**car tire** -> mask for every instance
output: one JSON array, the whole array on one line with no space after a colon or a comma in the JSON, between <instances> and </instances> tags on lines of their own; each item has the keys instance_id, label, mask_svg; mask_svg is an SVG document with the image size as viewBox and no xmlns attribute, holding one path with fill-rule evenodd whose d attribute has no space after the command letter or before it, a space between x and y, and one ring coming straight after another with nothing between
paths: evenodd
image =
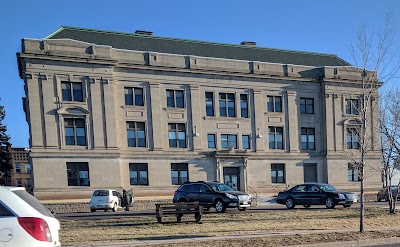
<instances>
[{"instance_id":1,"label":"car tire","mask_svg":"<svg viewBox=\"0 0 400 247\"><path fill-rule=\"evenodd\" d=\"M91 212L96 212L96 209L91 209L90 208Z\"/></svg>"},{"instance_id":2,"label":"car tire","mask_svg":"<svg viewBox=\"0 0 400 247\"><path fill-rule=\"evenodd\" d=\"M238 207L239 211L246 211L248 209L245 207L239 207L239 209Z\"/></svg>"},{"instance_id":3,"label":"car tire","mask_svg":"<svg viewBox=\"0 0 400 247\"><path fill-rule=\"evenodd\" d=\"M114 207L112 209L113 212L116 212L117 210L117 203L114 203Z\"/></svg>"},{"instance_id":4,"label":"car tire","mask_svg":"<svg viewBox=\"0 0 400 247\"><path fill-rule=\"evenodd\" d=\"M380 202L382 201L382 199L378 197L377 196L377 201Z\"/></svg>"},{"instance_id":5,"label":"car tire","mask_svg":"<svg viewBox=\"0 0 400 247\"><path fill-rule=\"evenodd\" d=\"M303 207L308 208L310 208L311 205L309 204L305 204L307 205L303 205Z\"/></svg>"},{"instance_id":6,"label":"car tire","mask_svg":"<svg viewBox=\"0 0 400 247\"><path fill-rule=\"evenodd\" d=\"M222 213L226 211L226 208L223 202L224 201L217 199L219 200L216 200L215 204L215 208L217 212L218 213Z\"/></svg>"},{"instance_id":7,"label":"car tire","mask_svg":"<svg viewBox=\"0 0 400 247\"><path fill-rule=\"evenodd\" d=\"M104 209L104 212L107 212L108 210L109 209Z\"/></svg>"},{"instance_id":8,"label":"car tire","mask_svg":"<svg viewBox=\"0 0 400 247\"><path fill-rule=\"evenodd\" d=\"M333 198L331 197L327 197L325 200L325 204L326 208L331 209L333 209L335 207L335 203Z\"/></svg>"},{"instance_id":9,"label":"car tire","mask_svg":"<svg viewBox=\"0 0 400 247\"><path fill-rule=\"evenodd\" d=\"M296 206L295 205L293 198L288 198L285 200L285 204L287 208L288 209L292 209Z\"/></svg>"}]
</instances>

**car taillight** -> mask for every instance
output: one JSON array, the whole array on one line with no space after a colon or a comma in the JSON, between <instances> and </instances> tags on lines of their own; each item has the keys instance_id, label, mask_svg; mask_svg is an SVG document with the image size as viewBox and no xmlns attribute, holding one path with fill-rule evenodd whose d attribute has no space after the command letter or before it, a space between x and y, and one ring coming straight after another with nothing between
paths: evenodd
<instances>
[{"instance_id":1,"label":"car taillight","mask_svg":"<svg viewBox=\"0 0 400 247\"><path fill-rule=\"evenodd\" d=\"M40 241L44 241L51 242L52 240L50 229L47 223L44 219L40 218L32 217L18 217L19 224L28 232L31 236Z\"/></svg>"}]
</instances>

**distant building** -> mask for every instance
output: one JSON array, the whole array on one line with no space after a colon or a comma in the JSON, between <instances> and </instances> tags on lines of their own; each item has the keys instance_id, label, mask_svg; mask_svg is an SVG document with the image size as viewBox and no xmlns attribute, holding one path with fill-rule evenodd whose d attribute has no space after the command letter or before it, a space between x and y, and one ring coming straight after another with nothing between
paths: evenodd
<instances>
[{"instance_id":1,"label":"distant building","mask_svg":"<svg viewBox=\"0 0 400 247\"><path fill-rule=\"evenodd\" d=\"M29 153L26 148L12 148L11 156L12 158L12 162L13 168L11 172L11 181L10 185L15 186L24 187L29 191L33 190L32 167L29 161Z\"/></svg>"},{"instance_id":2,"label":"distant building","mask_svg":"<svg viewBox=\"0 0 400 247\"><path fill-rule=\"evenodd\" d=\"M342 189L359 190L358 172L346 156L350 152L359 153L358 138L354 130L359 125L360 71L335 55L255 47L255 42L246 42L236 45L158 37L149 32L123 33L63 27L42 40L22 39L22 50L18 55L19 72L25 86L24 107L30 131L31 163L35 180L35 195L40 198L86 197L97 188L123 188L134 187L135 195L171 195L183 181L218 180L242 191L273 192L301 182L327 182ZM379 133L370 129L368 133L372 145L368 157L369 169L365 189L374 191L381 186L379 140ZM372 126L377 126L377 107L370 114Z\"/></svg>"}]
</instances>

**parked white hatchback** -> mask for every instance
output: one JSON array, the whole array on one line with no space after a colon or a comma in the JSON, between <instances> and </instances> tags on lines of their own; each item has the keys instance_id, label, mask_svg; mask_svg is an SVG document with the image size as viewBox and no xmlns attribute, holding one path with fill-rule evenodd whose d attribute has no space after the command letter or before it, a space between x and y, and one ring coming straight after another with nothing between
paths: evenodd
<instances>
[{"instance_id":1,"label":"parked white hatchback","mask_svg":"<svg viewBox=\"0 0 400 247\"><path fill-rule=\"evenodd\" d=\"M26 191L24 187L12 187L0 186L0 246L9 247L15 246L34 247L50 247L61 246L59 238L60 223L49 210L34 197Z\"/></svg>"},{"instance_id":2,"label":"parked white hatchback","mask_svg":"<svg viewBox=\"0 0 400 247\"><path fill-rule=\"evenodd\" d=\"M115 213L120 206L121 208L121 203L122 197L120 193L115 190L108 189L110 190L97 190L93 193L89 204L91 212L95 212L97 210L102 210L107 211L111 208Z\"/></svg>"}]
</instances>

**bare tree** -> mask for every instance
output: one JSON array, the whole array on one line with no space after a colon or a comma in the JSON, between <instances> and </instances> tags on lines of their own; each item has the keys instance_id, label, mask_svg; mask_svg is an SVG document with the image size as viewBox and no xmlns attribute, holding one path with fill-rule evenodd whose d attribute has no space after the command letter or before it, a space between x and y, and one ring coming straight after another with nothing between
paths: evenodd
<instances>
[{"instance_id":1,"label":"bare tree","mask_svg":"<svg viewBox=\"0 0 400 247\"><path fill-rule=\"evenodd\" d=\"M364 199L365 179L368 174L365 168L378 169L368 165L368 159L373 158L376 153L376 140L374 140L374 134L377 127L373 118L375 114L371 114L378 111L378 89L393 78L396 74L399 68L399 59L393 51L395 38L395 34L394 29L391 23L391 14L387 14L383 30L379 32L370 32L366 25L362 25L356 37L356 41L352 43L350 52L354 61L354 66L358 68L360 97L358 103L359 116L357 118L358 123L354 129L359 142L359 150L352 151L350 156L352 164L356 167L359 172L360 188L360 232L364 232Z\"/></svg>"},{"instance_id":2,"label":"bare tree","mask_svg":"<svg viewBox=\"0 0 400 247\"><path fill-rule=\"evenodd\" d=\"M394 214L396 210L396 204L400 183L400 181L397 182L397 190L392 191L393 178L398 175L400 158L400 93L399 89L392 89L386 91L381 99L380 106L380 131L381 135L380 138L382 158L382 169L385 188L386 186L386 193L388 197L389 207L389 213Z\"/></svg>"}]
</instances>

